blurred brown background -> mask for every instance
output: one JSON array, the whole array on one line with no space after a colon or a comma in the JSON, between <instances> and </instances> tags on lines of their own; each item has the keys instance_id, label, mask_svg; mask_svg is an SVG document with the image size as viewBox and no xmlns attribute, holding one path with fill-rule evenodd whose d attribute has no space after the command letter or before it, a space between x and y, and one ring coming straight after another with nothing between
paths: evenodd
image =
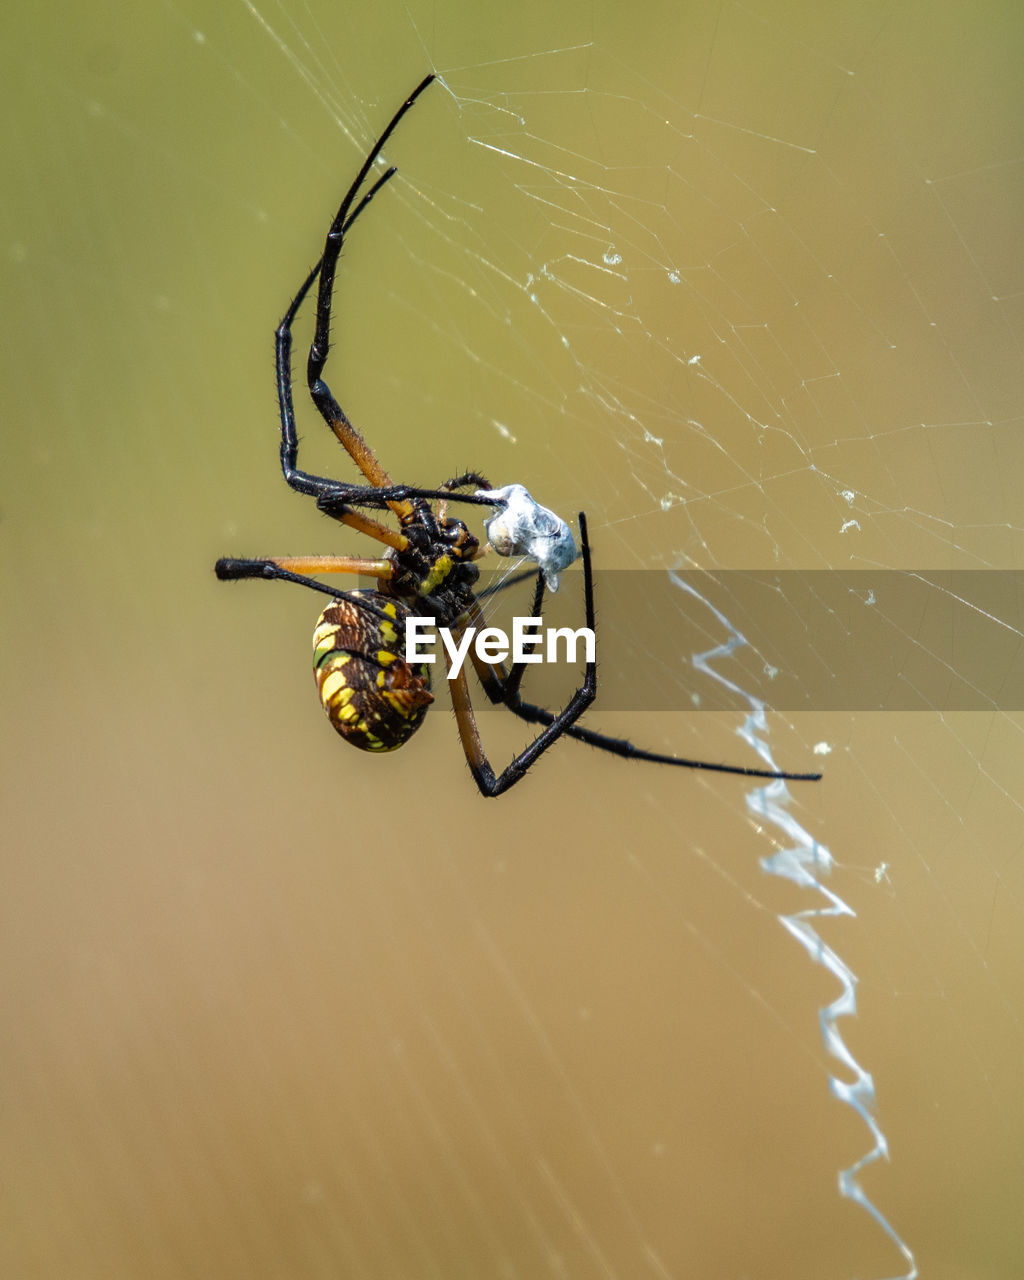
<instances>
[{"instance_id":1,"label":"blurred brown background","mask_svg":"<svg viewBox=\"0 0 1024 1280\"><path fill-rule=\"evenodd\" d=\"M456 3L231 5L182 0L138 8L80 3L10 13L1 43L5 176L0 204L4 413L0 511L2 762L0 1273L13 1277L883 1276L906 1268L876 1223L836 1192L836 1175L870 1147L864 1125L832 1098L816 1012L839 991L775 918L827 904L762 873L780 832L747 817L744 782L630 765L565 742L500 802L477 796L443 702L408 749L386 760L363 757L336 740L317 705L308 660L317 601L283 585L215 583L216 556L351 548L278 473L271 335L370 139L428 67L443 75L388 148L402 174L360 226L343 259L331 379L341 401L399 478L431 484L468 465L522 483L565 515L586 506L603 567L1021 568L1021 16L1017 5L527 5L489 12ZM770 741L779 764L827 771L819 787L793 787L792 813L838 860L828 886L858 913L817 925L859 977L859 1017L839 1026L875 1082L892 1161L864 1171L864 1187L933 1277L1005 1277L1020 1271L1023 751L1019 718L993 713L772 717ZM589 722L656 748L709 759L750 760L733 714L594 714ZM700 683L671 618L636 640L636 662L661 667L673 703ZM337 449L302 404L305 466L345 474ZM499 762L524 740L491 714L482 723ZM598 625L629 631L610 609Z\"/></svg>"}]
</instances>

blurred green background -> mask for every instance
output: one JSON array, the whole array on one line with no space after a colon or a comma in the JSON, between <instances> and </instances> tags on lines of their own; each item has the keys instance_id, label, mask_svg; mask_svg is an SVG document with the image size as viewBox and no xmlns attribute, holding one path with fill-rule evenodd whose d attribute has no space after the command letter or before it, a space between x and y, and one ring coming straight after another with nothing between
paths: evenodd
<instances>
[{"instance_id":1,"label":"blurred green background","mask_svg":"<svg viewBox=\"0 0 1024 1280\"><path fill-rule=\"evenodd\" d=\"M331 385L396 477L429 485L467 466L522 483L563 514L586 507L601 567L1021 567L1021 19L1017 6L584 3L481 9L458 4L186 3L78 4L10 11L1 43L5 177L0 203L4 417L0 499L3 957L0 1272L15 1277L713 1275L896 1275L902 1262L873 1221L835 1193L835 1174L869 1147L860 1123L830 1098L816 1014L837 988L780 929L775 914L822 905L759 871L777 837L746 815L743 782L634 766L564 743L498 803L477 796L443 702L405 752L377 760L344 748L318 709L308 659L317 602L282 585L215 583L216 556L355 550L278 471L271 335L369 141L428 67L443 75L388 148L402 173L358 228L341 267ZM1021 737L1010 717L940 715L772 719L779 764L813 768L815 742L831 743L823 785L794 791L794 812L839 860L831 885L859 914L821 929L861 978L861 1018L842 1027L875 1080L893 1164L867 1170L864 1185L934 1278L1014 1275L1021 1182ZM589 722L661 750L740 761L739 716L594 714ZM662 634L636 637L636 661L663 668L668 704L698 680L667 616ZM299 395L304 466L346 475L338 450ZM498 763L523 744L522 732L488 713L482 726ZM610 609L598 625L629 633Z\"/></svg>"}]
</instances>

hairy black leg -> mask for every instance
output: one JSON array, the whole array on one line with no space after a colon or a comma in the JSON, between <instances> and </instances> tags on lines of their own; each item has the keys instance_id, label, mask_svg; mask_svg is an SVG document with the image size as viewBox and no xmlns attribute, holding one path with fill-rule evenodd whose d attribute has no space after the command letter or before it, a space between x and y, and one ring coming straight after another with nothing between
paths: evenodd
<instances>
[{"instance_id":1,"label":"hairy black leg","mask_svg":"<svg viewBox=\"0 0 1024 1280\"><path fill-rule=\"evenodd\" d=\"M357 192L398 124L435 77L432 73L421 81L394 115L370 151L345 197L329 230L320 264L315 329L307 361L307 382L311 396L317 408L371 483L379 488L390 484L390 478L377 461L375 456L344 414L322 376L330 348L330 330L336 266L346 234L354 221L377 192L393 175L395 169L389 169L375 184L351 216L349 212Z\"/></svg>"},{"instance_id":2,"label":"hairy black leg","mask_svg":"<svg viewBox=\"0 0 1024 1280\"><path fill-rule=\"evenodd\" d=\"M357 215L349 220L348 214L357 192L399 123L425 89L434 81L435 77L432 72L424 78L403 103L379 137L364 161L352 185L344 198L328 234L321 264L315 335L311 346L307 367L307 380L312 391L313 384L319 379L328 355L332 297L335 271L345 234ZM361 211L383 183L391 177L393 169L377 182L357 212Z\"/></svg>"},{"instance_id":3,"label":"hairy black leg","mask_svg":"<svg viewBox=\"0 0 1024 1280\"><path fill-rule=\"evenodd\" d=\"M649 751L638 747L628 740L614 737L576 725L571 724L563 728L564 735L623 758L741 776L794 781L818 781L822 776L820 772L789 772L708 762ZM484 691L492 703L503 705L519 718L531 724L553 725L557 717L548 710L522 700L520 690L527 664L513 664L506 675L481 662L473 662ZM543 575L538 573L531 616L540 618L545 586ZM478 594L478 600L488 594L493 594L531 575L523 574Z\"/></svg>"},{"instance_id":4,"label":"hairy black leg","mask_svg":"<svg viewBox=\"0 0 1024 1280\"><path fill-rule=\"evenodd\" d=\"M282 470L287 483L298 491L319 498L340 491L337 482L302 471L297 467L298 440L293 402L291 365L292 325L299 308L319 276L316 329L307 367L307 380L317 408L340 437L345 428L359 444L364 444L319 377L328 354L332 291L337 261L346 233L378 192L394 176L395 168L390 168L373 183L369 191L355 204L359 190L399 122L435 77L431 74L424 78L395 114L367 156L343 199L329 231L323 255L304 280L276 331L276 371L282 436L280 450ZM360 466L364 464L350 447L350 452Z\"/></svg>"},{"instance_id":5,"label":"hairy black leg","mask_svg":"<svg viewBox=\"0 0 1024 1280\"><path fill-rule=\"evenodd\" d=\"M328 515L338 515L345 507L386 508L390 503L417 499L438 500L494 508L494 500L479 497L474 494L457 494L445 488L429 489L406 485L391 485L380 488L369 486L347 486L334 481L324 481L324 487L318 497L318 507Z\"/></svg>"},{"instance_id":6,"label":"hairy black leg","mask_svg":"<svg viewBox=\"0 0 1024 1280\"><path fill-rule=\"evenodd\" d=\"M215 563L215 575L222 580L235 580L245 578L257 578L290 582L332 597L349 601L365 611L373 614L393 626L396 620L362 596L332 587L313 578L286 570L269 560L222 558Z\"/></svg>"}]
</instances>

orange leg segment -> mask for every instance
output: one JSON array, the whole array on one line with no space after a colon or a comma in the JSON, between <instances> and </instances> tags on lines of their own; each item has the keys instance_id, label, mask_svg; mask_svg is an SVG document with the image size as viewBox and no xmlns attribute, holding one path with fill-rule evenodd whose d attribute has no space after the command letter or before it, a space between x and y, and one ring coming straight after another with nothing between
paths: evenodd
<instances>
[{"instance_id":1,"label":"orange leg segment","mask_svg":"<svg viewBox=\"0 0 1024 1280\"><path fill-rule=\"evenodd\" d=\"M377 559L341 556L298 556L296 557L271 557L270 562L280 568L289 572L309 576L334 573L360 575L387 580L391 579L393 566L390 561L383 558Z\"/></svg>"},{"instance_id":2,"label":"orange leg segment","mask_svg":"<svg viewBox=\"0 0 1024 1280\"><path fill-rule=\"evenodd\" d=\"M343 414L328 411L321 405L321 411L339 441L370 483L377 488L391 487L394 483L360 433ZM413 511L409 501L390 501L387 506L400 518L409 517Z\"/></svg>"},{"instance_id":3,"label":"orange leg segment","mask_svg":"<svg viewBox=\"0 0 1024 1280\"><path fill-rule=\"evenodd\" d=\"M362 513L354 510L350 510L337 517L339 522L398 550L408 549L409 543L405 535Z\"/></svg>"}]
</instances>

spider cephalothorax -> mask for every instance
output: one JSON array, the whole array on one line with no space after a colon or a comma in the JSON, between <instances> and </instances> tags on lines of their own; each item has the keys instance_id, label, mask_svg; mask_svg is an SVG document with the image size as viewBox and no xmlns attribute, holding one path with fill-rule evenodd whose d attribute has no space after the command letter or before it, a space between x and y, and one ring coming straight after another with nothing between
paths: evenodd
<instances>
[{"instance_id":1,"label":"spider cephalothorax","mask_svg":"<svg viewBox=\"0 0 1024 1280\"><path fill-rule=\"evenodd\" d=\"M359 191L399 122L435 77L429 74L403 103L366 157L330 226L321 258L306 277L276 330L276 369L281 431L280 459L285 480L294 490L314 498L323 513L380 544L378 557L310 556L219 560L215 571L222 580L255 577L291 581L333 597L318 621L314 638L314 673L321 700L334 728L348 741L367 751L386 752L402 746L419 727L432 700L429 665L405 659L405 632L410 618L425 614L457 635L482 624L477 562L486 551L532 557L539 565L531 617L541 618L545 589L557 589L557 573L576 557L576 545L565 522L533 501L521 484L493 490L483 476L469 471L432 489L396 484L343 412L322 376L328 355L335 272L342 245L351 226L397 170L390 166L360 198ZM487 796L499 795L520 780L534 761L563 735L626 758L759 777L815 780L820 774L794 774L710 763L650 752L575 724L596 694L596 658L589 658L583 683L558 715L522 700L520 689L526 666L485 660L474 651L470 661L487 698L543 729L499 776L494 773L480 740L464 667L448 666L451 695L463 749L480 791ZM292 394L292 325L300 307L317 282L315 329L307 363L307 385L314 405L362 473L366 484L353 485L301 471L297 464L298 440ZM578 515L587 629L595 634L592 568L586 518ZM447 515L452 502L486 508L489 543L485 548L462 520ZM334 590L312 574L360 574L376 580L376 589ZM393 514L397 530L370 513Z\"/></svg>"},{"instance_id":2,"label":"spider cephalothorax","mask_svg":"<svg viewBox=\"0 0 1024 1280\"><path fill-rule=\"evenodd\" d=\"M472 604L474 587L479 578L479 568L474 562L480 553L479 540L462 520L449 517L436 517L424 499L416 499L414 516L401 526L410 546L403 549L392 548L386 555L392 566L390 589L401 598L421 600L441 621L449 622L458 619Z\"/></svg>"}]
</instances>

